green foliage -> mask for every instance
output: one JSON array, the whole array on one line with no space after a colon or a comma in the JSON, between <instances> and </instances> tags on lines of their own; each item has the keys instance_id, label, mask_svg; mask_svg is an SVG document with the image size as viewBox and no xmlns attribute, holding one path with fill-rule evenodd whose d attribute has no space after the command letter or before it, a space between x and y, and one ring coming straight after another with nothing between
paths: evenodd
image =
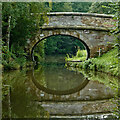
<instances>
[{"instance_id":1,"label":"green foliage","mask_svg":"<svg viewBox=\"0 0 120 120\"><path fill-rule=\"evenodd\" d=\"M36 62L43 60L44 60L45 53L44 52L44 41L42 41L38 43L34 50L34 57L35 61L38 61Z\"/></svg>"},{"instance_id":2,"label":"green foliage","mask_svg":"<svg viewBox=\"0 0 120 120\"><path fill-rule=\"evenodd\" d=\"M88 12L90 5L91 7L92 2L73 2L72 5L73 12Z\"/></svg>"},{"instance_id":3,"label":"green foliage","mask_svg":"<svg viewBox=\"0 0 120 120\"><path fill-rule=\"evenodd\" d=\"M79 65L79 68L68 67L68 69L73 71L77 71L78 74L79 72L83 74L88 80L93 81L97 81L104 84L106 87L111 89L113 94L114 94L114 99L113 97L110 101L113 105L114 103L113 111L112 111L115 116L118 115L116 116L120 117L119 112L119 108L118 104L120 101L118 97L120 96L118 96L119 94L119 81L118 83L119 78L112 75L105 74L106 71L104 71L104 69L103 68L102 72L97 72L92 69L96 66L95 65L98 65L100 68L100 66L104 67L102 66L106 67L105 63L104 65L103 66L101 62L101 65L100 62L98 64L98 59L100 58L95 58L97 59L90 59L84 62L84 63L82 62L78 64L78 62L77 65ZM106 63L112 61L108 59L111 58L113 57L109 56L110 55L115 55L113 54L117 52L116 48L114 49L108 53L106 54L108 55L104 55L103 58L101 57L102 61L101 61L102 63L104 58L104 60L105 62L106 60ZM70 65L74 66L76 63L74 65L73 63ZM107 59L105 59L106 57L110 57ZM80 69L83 68L85 69ZM94 63L95 61L95 64Z\"/></svg>"},{"instance_id":4,"label":"green foliage","mask_svg":"<svg viewBox=\"0 0 120 120\"><path fill-rule=\"evenodd\" d=\"M65 60L66 62L69 58L70 60L70 58L69 54L66 54Z\"/></svg>"},{"instance_id":5,"label":"green foliage","mask_svg":"<svg viewBox=\"0 0 120 120\"><path fill-rule=\"evenodd\" d=\"M92 3L90 2L53 2L52 5L52 10L50 11L55 12L88 12L89 8L90 7Z\"/></svg>"},{"instance_id":6,"label":"green foliage","mask_svg":"<svg viewBox=\"0 0 120 120\"><path fill-rule=\"evenodd\" d=\"M64 3L66 2L53 2L52 4L52 8L51 12L72 12L72 3L68 2Z\"/></svg>"},{"instance_id":7,"label":"green foliage","mask_svg":"<svg viewBox=\"0 0 120 120\"><path fill-rule=\"evenodd\" d=\"M42 2L37 3L33 3L13 2L8 2L4 3L3 2L2 11L3 9L2 15L2 19L3 27L2 25L3 35L3 39L4 43L3 46L5 47L8 45L10 49L6 48L7 51L6 52L3 47L3 57L4 61L3 65L6 66L6 65L10 67L13 65L13 61L20 65L20 66L24 66L26 59L27 54L25 54L25 46L27 45L27 41L32 38L34 38L36 34L39 29L45 22L48 23L48 19L46 15L46 13L50 10L47 8L45 8L45 3L40 3ZM9 27L10 40L8 41L8 29ZM9 22L9 17L11 17L10 22L9 24L8 20ZM42 14L37 14L39 13L44 13ZM7 42L11 43L9 44L7 44ZM43 51L42 49L41 51Z\"/></svg>"},{"instance_id":8,"label":"green foliage","mask_svg":"<svg viewBox=\"0 0 120 120\"><path fill-rule=\"evenodd\" d=\"M100 57L96 58L92 58L80 63L78 63L78 66L81 68L88 70L99 71L109 73L115 76L118 76L118 59L116 55L117 53L118 55L118 48L115 48L111 50L105 54L104 54Z\"/></svg>"},{"instance_id":9,"label":"green foliage","mask_svg":"<svg viewBox=\"0 0 120 120\"><path fill-rule=\"evenodd\" d=\"M41 117L43 118L45 115L47 118L47 113L43 108L42 106L38 105L37 106L34 102L30 102L32 101L36 99L37 99L37 97L34 90L33 92L29 91L28 93L28 89L32 86L30 84L28 85L26 80L28 79L27 76L31 74L31 72L24 69L25 70L20 71L20 70L5 72L3 74L3 85L7 84L8 86L3 87L3 99L4 97L3 104L3 108L2 110L3 118L9 118L9 104L9 97L10 97L11 100L11 105L12 109L11 114L10 114L12 118L20 118L26 116L29 118L36 118L36 116L40 118ZM14 96L15 97L12 97L10 96ZM25 74L27 73L27 75Z\"/></svg>"},{"instance_id":10,"label":"green foliage","mask_svg":"<svg viewBox=\"0 0 120 120\"><path fill-rule=\"evenodd\" d=\"M9 27L10 33L10 45L9 43L10 51L12 52L8 53L14 54L14 57L11 57L21 66L23 66L26 60L25 61L27 55L23 53L25 53L25 46L27 45L27 41L32 38L33 39L40 27L41 26L45 23L48 23L48 19L46 15L46 14L49 10L59 12L77 11L79 8L79 11L82 7L84 10L81 11L87 11L84 9L89 8L87 7L91 4L87 3L83 4L84 3L79 3L79 6L77 3L63 2L58 2L40 3L28 3L16 2L8 3L10 2L6 3L3 3L2 9L3 11L2 23L3 23L2 29L3 31L3 41L6 43L3 45L7 45L8 29ZM55 38L54 36L55 41L47 41L45 45L45 52L44 51L44 43L41 42L38 46L35 51L37 53L36 56L37 58L43 58L44 56L44 54L49 54L47 55L54 54L65 54L68 52L70 52L70 54L75 54L76 50L76 48L72 47L75 46L77 45L73 41L73 46L71 44L68 44L68 42L64 42L63 39L70 39L68 38L70 37L61 39L61 37L60 37ZM10 27L9 24L9 17L11 17L10 22ZM6 57L10 57L9 55L5 53L3 54L6 54ZM8 63L9 64L10 63L8 58L7 64ZM44 13L42 14L37 14L39 13ZM69 46L66 48L64 47ZM52 6L52 10L51 8ZM39 57L38 56L39 53Z\"/></svg>"},{"instance_id":11,"label":"green foliage","mask_svg":"<svg viewBox=\"0 0 120 120\"><path fill-rule=\"evenodd\" d=\"M115 12L115 10L111 8L111 6L110 2L96 2L92 3L92 4L90 8L89 9L90 14L91 13L95 13L106 14L114 14Z\"/></svg>"},{"instance_id":12,"label":"green foliage","mask_svg":"<svg viewBox=\"0 0 120 120\"><path fill-rule=\"evenodd\" d=\"M8 46L2 46L2 50L3 54L2 52L2 58L5 60L2 60L2 64L4 65L4 68L5 70L9 70L20 69L18 68L23 67L26 61L24 54L25 56L24 50L23 53L22 52L21 54L22 50L19 52L18 52L17 56L11 51L13 50L9 51L7 47Z\"/></svg>"},{"instance_id":13,"label":"green foliage","mask_svg":"<svg viewBox=\"0 0 120 120\"><path fill-rule=\"evenodd\" d=\"M76 55L78 45L83 51L84 47L83 44L77 39L70 36L56 35L58 36L52 36L46 39L44 44L45 48L45 54L48 55L62 54L66 55L67 54L72 55Z\"/></svg>"},{"instance_id":14,"label":"green foliage","mask_svg":"<svg viewBox=\"0 0 120 120\"><path fill-rule=\"evenodd\" d=\"M10 90L9 86L4 86L3 84L2 89L2 100L5 100L6 96L8 97Z\"/></svg>"},{"instance_id":15,"label":"green foliage","mask_svg":"<svg viewBox=\"0 0 120 120\"><path fill-rule=\"evenodd\" d=\"M8 64L5 60L4 62L3 60L4 70L15 70L20 68L19 64L16 64L18 63L14 60L11 60Z\"/></svg>"},{"instance_id":16,"label":"green foliage","mask_svg":"<svg viewBox=\"0 0 120 120\"><path fill-rule=\"evenodd\" d=\"M77 57L86 57L87 55L87 51L86 50L82 50L78 49L76 56Z\"/></svg>"},{"instance_id":17,"label":"green foliage","mask_svg":"<svg viewBox=\"0 0 120 120\"><path fill-rule=\"evenodd\" d=\"M41 62L44 58L41 57L39 53L35 52L34 53L34 58L36 62Z\"/></svg>"},{"instance_id":18,"label":"green foliage","mask_svg":"<svg viewBox=\"0 0 120 120\"><path fill-rule=\"evenodd\" d=\"M66 61L85 61L87 57L87 51L85 50L81 50L79 48L76 54L76 56L72 56L72 57L73 58L69 57L68 53L67 56L65 58Z\"/></svg>"},{"instance_id":19,"label":"green foliage","mask_svg":"<svg viewBox=\"0 0 120 120\"><path fill-rule=\"evenodd\" d=\"M16 24L14 28L15 29L12 29L11 33L11 37L10 44L12 44L13 45L15 50L14 51L18 50L19 47L23 47L21 48L24 49L24 47L27 43L27 40L36 35L37 31L38 31L40 26L42 26L46 21L47 23L47 18L45 14L47 11L44 7L44 3L21 3L20 6L22 5L22 9L21 7L19 8L20 7L16 8L20 10L24 10L24 12L20 14L18 18L17 19ZM38 12L41 13L45 12L44 13L43 15L41 14L37 14ZM19 3L17 3L18 5L19 7ZM31 14L32 12L32 16ZM12 4L11 5L12 7Z\"/></svg>"}]
</instances>

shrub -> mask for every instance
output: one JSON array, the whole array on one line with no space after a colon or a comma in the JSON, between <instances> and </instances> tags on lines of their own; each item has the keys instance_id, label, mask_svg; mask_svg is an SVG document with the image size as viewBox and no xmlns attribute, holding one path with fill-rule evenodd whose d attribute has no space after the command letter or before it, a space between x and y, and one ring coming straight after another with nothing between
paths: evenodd
<instances>
[{"instance_id":1,"label":"shrub","mask_svg":"<svg viewBox=\"0 0 120 120\"><path fill-rule=\"evenodd\" d=\"M26 61L26 56L25 58L26 54L25 52L24 54L24 50L20 50L19 52L15 54L14 52L13 54L12 47L10 51L7 47L8 46L2 46L2 56L3 60L2 61L3 68L6 70L12 70L21 68L25 65Z\"/></svg>"},{"instance_id":2,"label":"shrub","mask_svg":"<svg viewBox=\"0 0 120 120\"><path fill-rule=\"evenodd\" d=\"M82 50L78 49L76 56L77 57L86 57L87 55L87 51L86 50Z\"/></svg>"},{"instance_id":3,"label":"shrub","mask_svg":"<svg viewBox=\"0 0 120 120\"><path fill-rule=\"evenodd\" d=\"M9 60L9 63L5 61L3 61L4 70L15 70L20 68L20 66L15 60L11 60L10 62Z\"/></svg>"}]
</instances>

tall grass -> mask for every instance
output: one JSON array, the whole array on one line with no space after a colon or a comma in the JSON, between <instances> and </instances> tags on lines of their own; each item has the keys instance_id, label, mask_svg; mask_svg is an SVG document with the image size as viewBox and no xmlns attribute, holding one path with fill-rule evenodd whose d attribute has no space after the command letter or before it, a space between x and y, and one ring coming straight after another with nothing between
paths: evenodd
<instances>
[{"instance_id":1,"label":"tall grass","mask_svg":"<svg viewBox=\"0 0 120 120\"><path fill-rule=\"evenodd\" d=\"M65 58L66 61L85 61L87 57L87 51L85 50L81 50L79 48L76 54L76 56L72 56L72 58L70 58L70 57L67 53L67 56Z\"/></svg>"},{"instance_id":2,"label":"tall grass","mask_svg":"<svg viewBox=\"0 0 120 120\"><path fill-rule=\"evenodd\" d=\"M97 58L92 58L84 61L84 62L76 63L72 63L69 65L74 67L77 63L77 65L78 67L83 69L88 70L99 71L109 73L115 76L118 76L119 75L118 68L118 56L119 56L118 52L118 48L113 48L113 49L109 51L101 56Z\"/></svg>"},{"instance_id":3,"label":"tall grass","mask_svg":"<svg viewBox=\"0 0 120 120\"><path fill-rule=\"evenodd\" d=\"M87 51L86 50L82 50L78 49L76 56L77 57L86 57L87 55Z\"/></svg>"}]
</instances>

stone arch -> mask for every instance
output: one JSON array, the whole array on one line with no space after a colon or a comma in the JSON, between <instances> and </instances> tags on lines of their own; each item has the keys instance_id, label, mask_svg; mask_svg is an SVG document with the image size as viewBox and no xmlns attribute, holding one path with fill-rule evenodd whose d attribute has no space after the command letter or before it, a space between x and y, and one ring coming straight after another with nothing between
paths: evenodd
<instances>
[{"instance_id":1,"label":"stone arch","mask_svg":"<svg viewBox=\"0 0 120 120\"><path fill-rule=\"evenodd\" d=\"M101 55L111 49L112 44L115 37L114 36L109 34L109 33L114 27L113 23L117 22L113 20L113 17L115 16L109 15L100 14L92 13L88 13L70 12L53 12L51 13L47 13L48 18L48 24L45 23L43 26L41 26L39 31L37 31L36 36L32 38L27 40L27 45L26 43L25 49L27 53L27 57L29 60L33 60L31 58L32 52L36 44L42 40L50 36L55 35L67 35L72 36L79 39L89 49L90 58L98 56L100 52Z\"/></svg>"},{"instance_id":2,"label":"stone arch","mask_svg":"<svg viewBox=\"0 0 120 120\"><path fill-rule=\"evenodd\" d=\"M38 45L36 44L38 44L45 39L50 37L53 36L59 36L57 35L65 36L69 36L75 38L77 40L78 40L83 44L87 51L87 58L86 59L90 58L90 49L88 44L87 46L87 43L79 38L79 37L80 36L76 37L70 34L51 34L53 35L49 35L41 38L41 40L39 37L39 39L33 46L30 52L31 53L31 57L34 62L33 55L34 48Z\"/></svg>"}]
</instances>

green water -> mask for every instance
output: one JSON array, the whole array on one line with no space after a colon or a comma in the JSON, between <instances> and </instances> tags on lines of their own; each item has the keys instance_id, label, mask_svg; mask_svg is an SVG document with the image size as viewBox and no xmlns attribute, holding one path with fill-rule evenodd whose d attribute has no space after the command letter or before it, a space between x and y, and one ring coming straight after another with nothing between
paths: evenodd
<instances>
[{"instance_id":1,"label":"green water","mask_svg":"<svg viewBox=\"0 0 120 120\"><path fill-rule=\"evenodd\" d=\"M31 69L18 70L14 71L4 72L3 75L3 118L49 118L53 116L60 116L58 117L65 116L77 116L101 113L111 113L112 108L109 106L111 106L115 107L109 102L109 99L113 98L115 96L116 92L117 89L115 87L111 87L112 81L117 84L117 78L116 78L112 76L101 73L86 72L81 70L77 68L65 68L65 64L63 60L57 58L57 60L53 57L49 56L46 62L40 64ZM103 108L100 107L103 106Z\"/></svg>"}]
</instances>

